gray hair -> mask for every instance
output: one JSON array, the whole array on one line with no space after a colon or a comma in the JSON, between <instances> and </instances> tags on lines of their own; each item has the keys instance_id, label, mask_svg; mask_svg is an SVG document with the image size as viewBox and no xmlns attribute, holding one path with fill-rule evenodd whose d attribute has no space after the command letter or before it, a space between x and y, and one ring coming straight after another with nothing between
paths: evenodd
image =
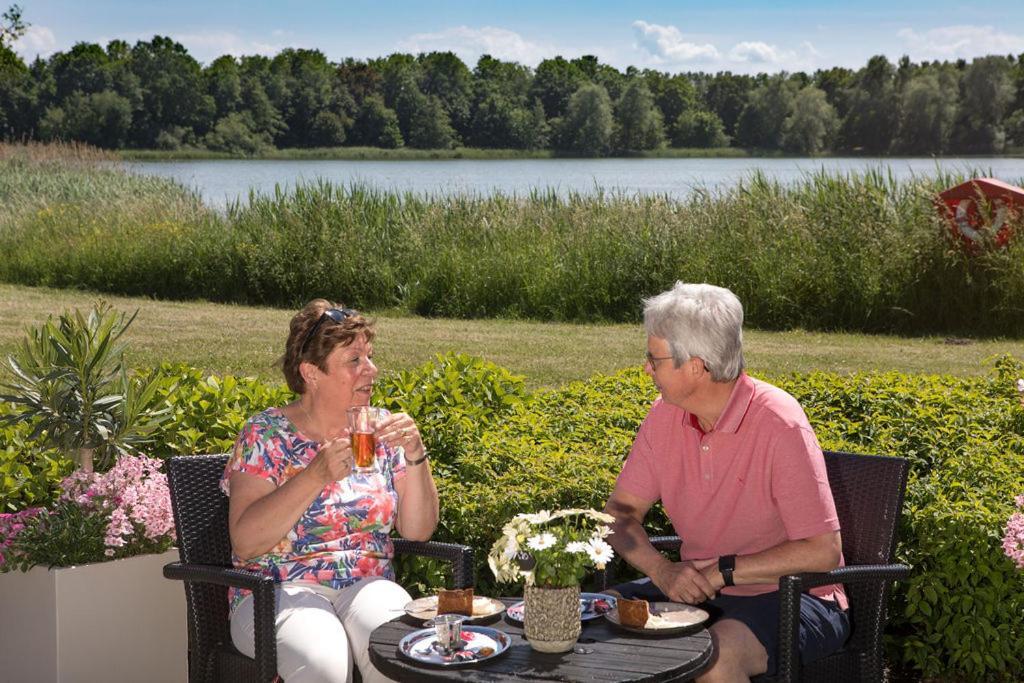
<instances>
[{"instance_id":1,"label":"gray hair","mask_svg":"<svg viewBox=\"0 0 1024 683\"><path fill-rule=\"evenodd\" d=\"M658 295L644 300L644 327L648 335L665 339L669 345L676 367L693 357L701 357L714 382L727 382L736 379L745 366L742 350L743 307L740 301L730 290L708 284L690 284L677 281L673 288Z\"/></svg>"}]
</instances>

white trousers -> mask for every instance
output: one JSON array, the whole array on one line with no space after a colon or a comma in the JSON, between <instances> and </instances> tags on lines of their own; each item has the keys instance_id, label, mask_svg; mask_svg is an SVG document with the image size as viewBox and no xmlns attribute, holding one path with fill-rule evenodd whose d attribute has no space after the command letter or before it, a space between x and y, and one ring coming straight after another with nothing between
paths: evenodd
<instances>
[{"instance_id":1,"label":"white trousers","mask_svg":"<svg viewBox=\"0 0 1024 683\"><path fill-rule=\"evenodd\" d=\"M348 587L338 590L318 585L287 583L280 584L276 590L276 624L278 673L286 683L351 683L353 660L358 668L365 683L390 681L370 663L368 645L370 635L376 627L400 615L411 598L403 588L394 582L375 577L363 579ZM251 595L242 600L230 619L231 636L236 648L248 656L254 656L254 607Z\"/></svg>"}]
</instances>

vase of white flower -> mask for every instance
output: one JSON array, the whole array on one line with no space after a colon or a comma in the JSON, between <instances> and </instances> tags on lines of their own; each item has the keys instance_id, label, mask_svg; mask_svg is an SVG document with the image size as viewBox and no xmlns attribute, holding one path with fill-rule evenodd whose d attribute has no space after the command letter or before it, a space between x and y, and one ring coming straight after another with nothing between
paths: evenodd
<instances>
[{"instance_id":1,"label":"vase of white flower","mask_svg":"<svg viewBox=\"0 0 1024 683\"><path fill-rule=\"evenodd\" d=\"M580 585L561 588L548 588L526 585L524 591L525 600L524 611L524 629L526 638L534 649L543 652L553 653L569 651L575 644L581 632L580 607Z\"/></svg>"},{"instance_id":2,"label":"vase of white flower","mask_svg":"<svg viewBox=\"0 0 1024 683\"><path fill-rule=\"evenodd\" d=\"M488 562L498 582L512 582L523 578L525 585L524 627L526 637L534 649L544 652L564 652L572 648L580 633L580 583L590 568L602 570L613 555L610 545L604 540L612 532L609 526L615 519L609 515L588 509L570 509L553 512L543 511L531 514L519 514L508 523L489 553Z\"/></svg>"}]
</instances>

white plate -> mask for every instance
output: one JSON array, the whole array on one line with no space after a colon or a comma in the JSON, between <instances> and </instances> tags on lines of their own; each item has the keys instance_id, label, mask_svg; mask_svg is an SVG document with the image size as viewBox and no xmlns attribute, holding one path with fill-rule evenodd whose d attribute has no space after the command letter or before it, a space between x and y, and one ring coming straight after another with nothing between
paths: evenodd
<instances>
[{"instance_id":1,"label":"white plate","mask_svg":"<svg viewBox=\"0 0 1024 683\"><path fill-rule=\"evenodd\" d=\"M602 617L609 611L615 608L616 598L611 595L599 593L580 593L581 611L581 621L587 621ZM522 623L525 610L525 601L520 601L508 607L506 613L509 619L515 622Z\"/></svg>"},{"instance_id":2,"label":"white plate","mask_svg":"<svg viewBox=\"0 0 1024 683\"><path fill-rule=\"evenodd\" d=\"M649 609L651 615L643 628L622 625L619 621L619 616L617 608L611 610L604 616L608 621L627 631L647 635L668 635L696 629L706 622L709 618L709 614L704 610L690 605L670 602L650 602Z\"/></svg>"},{"instance_id":3,"label":"white plate","mask_svg":"<svg viewBox=\"0 0 1024 683\"><path fill-rule=\"evenodd\" d=\"M505 609L504 604L497 600L482 596L473 596L473 615L465 620L469 622L485 620L500 615ZM425 620L434 618L437 614L438 597L434 595L413 600L404 606L404 611L413 618Z\"/></svg>"},{"instance_id":4,"label":"white plate","mask_svg":"<svg viewBox=\"0 0 1024 683\"><path fill-rule=\"evenodd\" d=\"M416 663L442 667L453 667L471 665L497 657L507 651L511 645L511 637L498 629L481 626L464 626L461 633L463 647L450 655L443 655L436 646L437 638L434 628L415 631L402 638L398 645L398 651L400 655Z\"/></svg>"}]
</instances>

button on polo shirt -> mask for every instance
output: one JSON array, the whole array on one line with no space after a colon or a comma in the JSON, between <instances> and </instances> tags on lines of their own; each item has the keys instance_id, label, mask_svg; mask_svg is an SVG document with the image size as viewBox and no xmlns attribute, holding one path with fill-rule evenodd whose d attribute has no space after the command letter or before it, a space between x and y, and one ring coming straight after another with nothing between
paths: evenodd
<instances>
[{"instance_id":1,"label":"button on polo shirt","mask_svg":"<svg viewBox=\"0 0 1024 683\"><path fill-rule=\"evenodd\" d=\"M712 431L704 432L695 415L658 398L644 421L615 487L651 503L661 500L677 534L683 539L682 559L707 559L729 554L745 555L760 552L788 540L797 540L840 530L821 449L801 407L794 398L779 388L741 374ZM722 591L734 595L755 595L777 589L775 584L733 586ZM847 606L841 585L812 588L811 593Z\"/></svg>"}]
</instances>

